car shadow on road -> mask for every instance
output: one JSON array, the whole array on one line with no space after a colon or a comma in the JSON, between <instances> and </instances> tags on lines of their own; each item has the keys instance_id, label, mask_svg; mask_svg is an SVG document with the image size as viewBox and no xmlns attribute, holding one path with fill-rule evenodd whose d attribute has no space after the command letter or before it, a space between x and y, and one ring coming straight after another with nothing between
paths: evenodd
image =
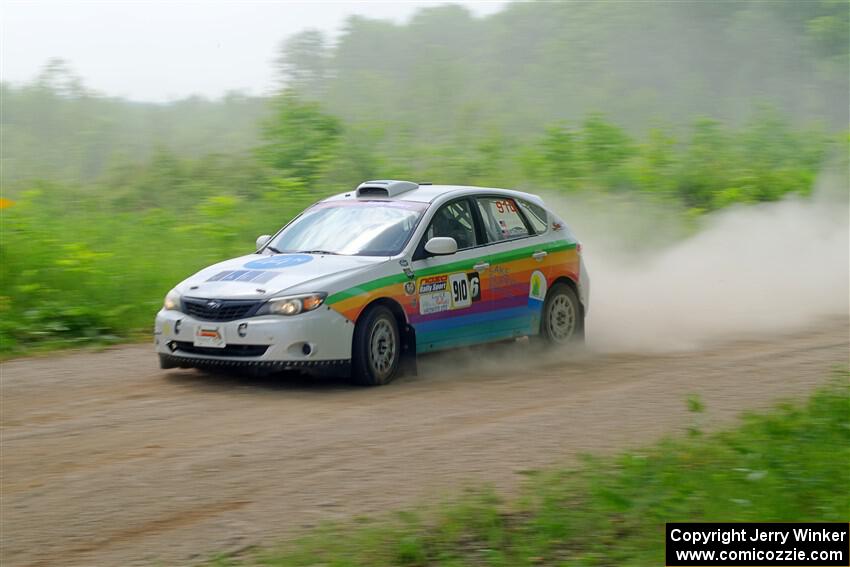
<instances>
[{"instance_id":1,"label":"car shadow on road","mask_svg":"<svg viewBox=\"0 0 850 567\"><path fill-rule=\"evenodd\" d=\"M539 358L539 352L529 348L528 341L519 340L479 345L443 352L421 355L418 361L418 372L412 372L409 368L390 385L378 387L365 387L352 384L344 369L304 372L299 371L255 372L248 370L230 370L214 368L199 370L170 370L165 375L165 380L175 385L213 392L253 389L261 391L329 393L340 392L369 392L395 390L400 387L422 386L429 387L443 381L467 378L471 375L512 373L518 364L526 369L529 365L528 359L532 358L538 363L543 363L547 357Z\"/></svg>"},{"instance_id":2,"label":"car shadow on road","mask_svg":"<svg viewBox=\"0 0 850 567\"><path fill-rule=\"evenodd\" d=\"M352 384L346 375L339 372L333 373L306 373L294 371L283 371L263 373L233 370L229 371L214 369L184 369L165 372L164 379L174 385L207 391L226 391L251 389L267 391L294 392L299 391L322 392L354 391L365 389Z\"/></svg>"}]
</instances>

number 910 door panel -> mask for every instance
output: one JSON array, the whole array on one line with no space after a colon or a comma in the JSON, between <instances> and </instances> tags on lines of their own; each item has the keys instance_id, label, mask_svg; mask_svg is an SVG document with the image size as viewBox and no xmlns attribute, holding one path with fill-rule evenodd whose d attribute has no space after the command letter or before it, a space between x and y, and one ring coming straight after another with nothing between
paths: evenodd
<instances>
[{"instance_id":1,"label":"number 910 door panel","mask_svg":"<svg viewBox=\"0 0 850 567\"><path fill-rule=\"evenodd\" d=\"M553 241L544 237L535 237L486 247L488 255L481 255L483 248L459 252L448 260L437 257L415 262L415 299L405 305L409 320L416 332L418 353L537 333L546 292L553 281L563 275L577 282L579 265L575 242ZM535 258L534 253L547 252L541 257Z\"/></svg>"},{"instance_id":2,"label":"number 910 door panel","mask_svg":"<svg viewBox=\"0 0 850 567\"><path fill-rule=\"evenodd\" d=\"M489 341L488 323L492 317L490 282L490 274L487 257L482 255L482 250L478 248L459 252L449 257L432 257L414 262L413 268L416 275L415 286L415 299L407 312L409 320L416 332L417 352L425 352Z\"/></svg>"}]
</instances>

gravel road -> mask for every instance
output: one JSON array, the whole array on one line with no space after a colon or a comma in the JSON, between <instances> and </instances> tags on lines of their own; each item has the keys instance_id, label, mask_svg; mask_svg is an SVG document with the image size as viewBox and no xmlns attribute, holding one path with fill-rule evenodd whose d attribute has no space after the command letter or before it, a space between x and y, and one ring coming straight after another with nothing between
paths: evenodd
<instances>
[{"instance_id":1,"label":"gravel road","mask_svg":"<svg viewBox=\"0 0 850 567\"><path fill-rule=\"evenodd\" d=\"M488 482L507 492L515 489L530 469L570 462L578 453L614 451L680 432L692 422L685 401L689 394L699 394L705 402L704 426L712 428L732 422L742 410L766 407L778 399L801 396L826 379L835 365L848 365L848 319L839 317L790 334L737 340L691 352L663 355L577 353L557 359L532 355L524 342L423 358L418 376L402 378L388 387L365 389L350 387L340 380L282 376L262 379L159 370L151 346L141 345L11 361L0 365L2 376L2 491L0 563L4 565L82 565L193 564L216 552L276 541L327 520L397 508L453 494L465 486Z\"/></svg>"}]
</instances>

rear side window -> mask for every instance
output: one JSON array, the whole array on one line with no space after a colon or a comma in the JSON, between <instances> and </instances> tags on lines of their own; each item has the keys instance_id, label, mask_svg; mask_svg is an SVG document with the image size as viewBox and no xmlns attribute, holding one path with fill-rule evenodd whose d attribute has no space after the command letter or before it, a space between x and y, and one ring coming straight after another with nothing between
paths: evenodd
<instances>
[{"instance_id":1,"label":"rear side window","mask_svg":"<svg viewBox=\"0 0 850 567\"><path fill-rule=\"evenodd\" d=\"M485 233L489 242L496 242L529 236L529 232L519 212L518 206L514 198L492 197L481 197L476 199L482 217Z\"/></svg>"},{"instance_id":2,"label":"rear side window","mask_svg":"<svg viewBox=\"0 0 850 567\"><path fill-rule=\"evenodd\" d=\"M519 199L517 202L534 229L536 234L541 234L546 232L548 227L547 216L546 210L542 207L536 204L528 202Z\"/></svg>"}]
</instances>

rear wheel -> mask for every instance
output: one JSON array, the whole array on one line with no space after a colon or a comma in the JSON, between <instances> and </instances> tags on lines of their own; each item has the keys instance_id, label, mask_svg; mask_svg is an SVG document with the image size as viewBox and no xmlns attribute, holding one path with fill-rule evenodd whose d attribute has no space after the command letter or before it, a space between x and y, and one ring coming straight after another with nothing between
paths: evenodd
<instances>
[{"instance_id":1,"label":"rear wheel","mask_svg":"<svg viewBox=\"0 0 850 567\"><path fill-rule=\"evenodd\" d=\"M569 285L559 282L552 286L547 294L544 304L539 339L547 345L559 346L573 344L580 344L584 342L584 329L583 312L576 293Z\"/></svg>"},{"instance_id":2,"label":"rear wheel","mask_svg":"<svg viewBox=\"0 0 850 567\"><path fill-rule=\"evenodd\" d=\"M352 353L352 379L355 384L374 386L389 383L396 375L401 355L401 342L397 323L393 314L388 308L380 305L371 308L361 316L355 328Z\"/></svg>"}]
</instances>

